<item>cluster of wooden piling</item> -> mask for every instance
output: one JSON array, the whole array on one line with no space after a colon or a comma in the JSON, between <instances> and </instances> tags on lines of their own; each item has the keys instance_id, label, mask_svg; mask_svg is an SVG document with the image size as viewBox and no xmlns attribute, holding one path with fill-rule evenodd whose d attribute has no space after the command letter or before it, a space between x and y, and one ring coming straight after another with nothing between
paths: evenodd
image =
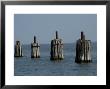
<instances>
[{"instance_id":1,"label":"cluster of wooden piling","mask_svg":"<svg viewBox=\"0 0 110 89\"><path fill-rule=\"evenodd\" d=\"M40 48L39 50L40 46L38 42L36 42L36 37L34 35L34 41L31 45L31 58L40 58Z\"/></svg>"},{"instance_id":2,"label":"cluster of wooden piling","mask_svg":"<svg viewBox=\"0 0 110 89\"><path fill-rule=\"evenodd\" d=\"M79 63L84 62L91 62L92 61L91 58L91 41L89 40L85 40L85 36L83 32L81 32L81 39L77 40L76 45L76 55L75 62Z\"/></svg>"},{"instance_id":3,"label":"cluster of wooden piling","mask_svg":"<svg viewBox=\"0 0 110 89\"><path fill-rule=\"evenodd\" d=\"M36 37L34 35L34 40L32 44L31 42L31 58L40 58L40 46L38 42L36 42ZM22 57L23 55L22 47L21 46L20 41L16 41L15 47L15 51L14 56L17 57Z\"/></svg>"},{"instance_id":4,"label":"cluster of wooden piling","mask_svg":"<svg viewBox=\"0 0 110 89\"><path fill-rule=\"evenodd\" d=\"M15 49L15 53L14 56L17 57L22 57L23 55L22 48L20 42L21 41L16 41Z\"/></svg>"},{"instance_id":5,"label":"cluster of wooden piling","mask_svg":"<svg viewBox=\"0 0 110 89\"><path fill-rule=\"evenodd\" d=\"M51 41L51 58L49 59L53 60L64 59L63 52L63 43L62 39L59 39L58 36L58 32L56 30L56 38Z\"/></svg>"},{"instance_id":6,"label":"cluster of wooden piling","mask_svg":"<svg viewBox=\"0 0 110 89\"><path fill-rule=\"evenodd\" d=\"M85 36L83 32L81 32L81 38L77 40L76 45L76 54L75 61L76 63L80 63L84 62L87 63L92 61L91 58L91 41L89 40L85 40ZM56 33L56 38L52 40L51 41L51 46L50 59L53 60L59 60L64 59L63 50L63 40L61 39L59 39L57 30ZM31 44L31 58L40 58L40 46L37 40L37 43L36 40L36 36L34 36L34 40ZM21 41L16 41L15 50L15 57L22 57L23 55L22 48L20 42Z\"/></svg>"}]
</instances>

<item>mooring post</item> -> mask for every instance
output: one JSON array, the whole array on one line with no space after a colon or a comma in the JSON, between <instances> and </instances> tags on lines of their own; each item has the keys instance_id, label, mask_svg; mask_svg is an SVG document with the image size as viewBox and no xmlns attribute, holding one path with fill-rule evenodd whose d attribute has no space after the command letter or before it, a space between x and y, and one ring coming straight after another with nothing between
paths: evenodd
<instances>
[{"instance_id":1,"label":"mooring post","mask_svg":"<svg viewBox=\"0 0 110 89\"><path fill-rule=\"evenodd\" d=\"M58 31L56 31L56 39L58 39Z\"/></svg>"},{"instance_id":2,"label":"mooring post","mask_svg":"<svg viewBox=\"0 0 110 89\"><path fill-rule=\"evenodd\" d=\"M40 46L38 42L36 42L36 36L34 36L34 41L35 42L31 43L31 58L40 58L40 48L39 50Z\"/></svg>"},{"instance_id":3,"label":"mooring post","mask_svg":"<svg viewBox=\"0 0 110 89\"><path fill-rule=\"evenodd\" d=\"M85 40L85 36L83 32L81 32L81 39L77 40L76 45L76 55L75 62L79 63L83 62L87 62L85 63L90 62L92 61L91 58L91 41L89 40Z\"/></svg>"},{"instance_id":4,"label":"mooring post","mask_svg":"<svg viewBox=\"0 0 110 89\"><path fill-rule=\"evenodd\" d=\"M22 48L20 44L20 41L16 41L15 47L15 51L14 56L17 57L22 57L23 55Z\"/></svg>"},{"instance_id":5,"label":"mooring post","mask_svg":"<svg viewBox=\"0 0 110 89\"><path fill-rule=\"evenodd\" d=\"M81 32L81 40L85 40L85 36L83 32Z\"/></svg>"},{"instance_id":6,"label":"mooring post","mask_svg":"<svg viewBox=\"0 0 110 89\"><path fill-rule=\"evenodd\" d=\"M36 36L34 36L34 43L36 43Z\"/></svg>"},{"instance_id":7,"label":"mooring post","mask_svg":"<svg viewBox=\"0 0 110 89\"><path fill-rule=\"evenodd\" d=\"M56 38L51 41L51 58L49 59L53 60L64 59L63 50L63 43L62 39L59 39L58 36L58 32L56 30Z\"/></svg>"}]
</instances>

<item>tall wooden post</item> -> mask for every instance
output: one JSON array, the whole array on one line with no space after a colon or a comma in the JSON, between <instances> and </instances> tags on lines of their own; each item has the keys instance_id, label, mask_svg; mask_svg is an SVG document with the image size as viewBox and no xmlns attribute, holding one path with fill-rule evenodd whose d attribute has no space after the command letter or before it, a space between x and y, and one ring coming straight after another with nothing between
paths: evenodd
<instances>
[{"instance_id":1,"label":"tall wooden post","mask_svg":"<svg viewBox=\"0 0 110 89\"><path fill-rule=\"evenodd\" d=\"M85 40L85 36L83 32L81 32L81 39L77 40L76 47L76 55L75 62L79 63L83 62L87 62L85 63L90 62L92 61L91 58L91 41L89 40Z\"/></svg>"},{"instance_id":2,"label":"tall wooden post","mask_svg":"<svg viewBox=\"0 0 110 89\"><path fill-rule=\"evenodd\" d=\"M23 55L22 48L20 44L20 41L16 41L15 47L15 51L14 56L17 57L22 57Z\"/></svg>"},{"instance_id":3,"label":"tall wooden post","mask_svg":"<svg viewBox=\"0 0 110 89\"><path fill-rule=\"evenodd\" d=\"M51 41L51 60L53 60L64 59L63 50L63 43L62 39L59 39L58 36L58 32L56 30L56 38Z\"/></svg>"},{"instance_id":4,"label":"tall wooden post","mask_svg":"<svg viewBox=\"0 0 110 89\"><path fill-rule=\"evenodd\" d=\"M40 48L39 50L40 46L38 42L36 42L36 36L34 36L34 41L35 42L31 43L31 58L40 58Z\"/></svg>"},{"instance_id":5,"label":"tall wooden post","mask_svg":"<svg viewBox=\"0 0 110 89\"><path fill-rule=\"evenodd\" d=\"M58 31L56 31L56 39L58 39Z\"/></svg>"}]
</instances>

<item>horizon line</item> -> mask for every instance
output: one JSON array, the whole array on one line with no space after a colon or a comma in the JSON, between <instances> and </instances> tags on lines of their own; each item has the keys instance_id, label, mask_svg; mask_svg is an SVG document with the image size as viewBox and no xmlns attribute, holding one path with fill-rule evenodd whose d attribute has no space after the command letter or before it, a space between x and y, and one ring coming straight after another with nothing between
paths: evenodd
<instances>
[{"instance_id":1,"label":"horizon line","mask_svg":"<svg viewBox=\"0 0 110 89\"><path fill-rule=\"evenodd\" d=\"M66 43L62 43L65 44L72 44L77 42L68 43L70 42ZM50 43L38 43L42 45L43 44L52 44ZM97 43L97 41L90 41L93 43ZM27 43L29 44L25 43L25 45L28 45L32 43ZM22 44L24 44L23 42Z\"/></svg>"}]
</instances>

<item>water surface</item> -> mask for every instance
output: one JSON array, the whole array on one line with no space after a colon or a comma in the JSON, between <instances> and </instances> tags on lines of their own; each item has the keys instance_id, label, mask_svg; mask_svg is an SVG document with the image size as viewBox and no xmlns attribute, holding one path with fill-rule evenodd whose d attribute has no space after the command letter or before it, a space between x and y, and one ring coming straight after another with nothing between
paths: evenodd
<instances>
[{"instance_id":1,"label":"water surface","mask_svg":"<svg viewBox=\"0 0 110 89\"><path fill-rule=\"evenodd\" d=\"M24 57L16 58L14 60L14 75L17 76L96 76L97 74L97 43L95 42L93 43L92 44L92 52L91 50L92 63L87 63L89 64L84 63L80 64L75 63L75 44L73 43L64 44L64 60L58 61L51 61L50 58L50 44L41 44L40 47L41 58L35 59L37 58L31 58L31 47L30 43L29 45L23 45L23 51Z\"/></svg>"}]
</instances>

